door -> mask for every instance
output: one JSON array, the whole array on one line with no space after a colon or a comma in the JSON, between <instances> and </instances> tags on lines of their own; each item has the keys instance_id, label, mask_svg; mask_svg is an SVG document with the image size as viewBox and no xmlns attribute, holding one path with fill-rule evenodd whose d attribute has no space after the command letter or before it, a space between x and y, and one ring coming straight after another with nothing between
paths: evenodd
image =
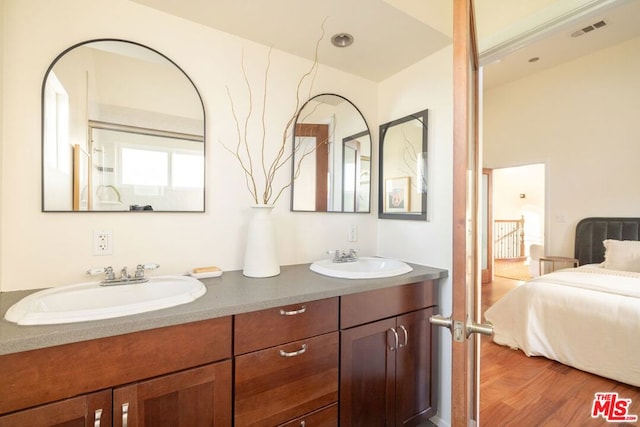
<instances>
[{"instance_id":1,"label":"door","mask_svg":"<svg viewBox=\"0 0 640 427\"><path fill-rule=\"evenodd\" d=\"M453 245L452 280L453 304L451 317L431 316L431 322L436 325L448 327L453 335L451 355L452 359L451 420L454 427L471 425L478 420L479 408L479 341L474 333L492 334L491 326L477 323L481 314L479 303L480 291L480 215L481 149L478 137L479 105L478 98L479 88L477 43L475 37L475 26L472 0L454 0L454 30L453 34L454 76L453 204Z\"/></svg>"},{"instance_id":2,"label":"door","mask_svg":"<svg viewBox=\"0 0 640 427\"><path fill-rule=\"evenodd\" d=\"M310 141L305 143L304 149L296 155L301 158L296 165L296 170L298 170L297 166L307 155L312 154L315 159L315 168L310 170L315 170L315 176L305 178L310 179L315 183L315 211L320 212L328 212L328 178L329 162L329 125L323 124L314 124L300 123L296 125L295 134L296 138L305 138ZM296 185L300 186L302 179L296 179Z\"/></svg>"}]
</instances>

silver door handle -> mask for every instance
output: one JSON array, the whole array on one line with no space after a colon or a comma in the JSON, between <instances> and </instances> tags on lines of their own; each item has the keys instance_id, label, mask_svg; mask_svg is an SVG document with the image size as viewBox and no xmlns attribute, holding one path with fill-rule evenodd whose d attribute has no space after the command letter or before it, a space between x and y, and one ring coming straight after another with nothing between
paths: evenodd
<instances>
[{"instance_id":1,"label":"silver door handle","mask_svg":"<svg viewBox=\"0 0 640 427\"><path fill-rule=\"evenodd\" d=\"M454 341L458 342L462 342L473 333L478 333L489 336L493 334L493 325L491 322L483 323L476 323L469 317L467 317L466 322L458 321L454 321L450 315L450 317L446 317L439 315L434 315L429 318L431 324L448 328L452 333Z\"/></svg>"},{"instance_id":2,"label":"silver door handle","mask_svg":"<svg viewBox=\"0 0 640 427\"><path fill-rule=\"evenodd\" d=\"M492 336L493 334L493 329L494 325L490 322L482 323L477 323L473 321L470 317L467 317L466 328L465 326L467 339L473 333L478 333L483 335Z\"/></svg>"},{"instance_id":3,"label":"silver door handle","mask_svg":"<svg viewBox=\"0 0 640 427\"><path fill-rule=\"evenodd\" d=\"M451 331L453 327L453 321L451 316L447 317L437 314L439 315L432 315L429 320L431 324L438 326L445 327L449 329Z\"/></svg>"}]
</instances>

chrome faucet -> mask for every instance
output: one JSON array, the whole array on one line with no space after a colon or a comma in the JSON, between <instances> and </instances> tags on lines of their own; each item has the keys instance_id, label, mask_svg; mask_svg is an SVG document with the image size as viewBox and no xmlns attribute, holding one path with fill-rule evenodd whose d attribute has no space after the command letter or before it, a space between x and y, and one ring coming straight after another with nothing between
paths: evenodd
<instances>
[{"instance_id":1,"label":"chrome faucet","mask_svg":"<svg viewBox=\"0 0 640 427\"><path fill-rule=\"evenodd\" d=\"M133 284L147 282L149 279L145 275L145 270L150 270L159 268L159 265L155 263L149 263L145 264L138 264L133 277L128 272L126 266L121 269L120 277L116 278L113 268L110 266L102 268L96 268L87 270L86 273L91 275L95 275L104 273L104 279L100 282L101 286L109 286Z\"/></svg>"},{"instance_id":2,"label":"chrome faucet","mask_svg":"<svg viewBox=\"0 0 640 427\"><path fill-rule=\"evenodd\" d=\"M358 257L358 250L354 249L347 250L331 250L326 253L334 255L332 261L336 263L340 263L353 262L357 261Z\"/></svg>"}]
</instances>

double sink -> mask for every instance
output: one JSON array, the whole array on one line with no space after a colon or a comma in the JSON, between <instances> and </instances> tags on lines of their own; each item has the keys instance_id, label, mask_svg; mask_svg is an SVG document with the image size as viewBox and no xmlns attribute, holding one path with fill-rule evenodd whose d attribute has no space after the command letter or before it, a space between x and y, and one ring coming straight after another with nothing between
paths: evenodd
<instances>
[{"instance_id":1,"label":"double sink","mask_svg":"<svg viewBox=\"0 0 640 427\"><path fill-rule=\"evenodd\" d=\"M190 276L159 276L149 278L148 282L115 286L101 286L100 282L92 282L62 286L36 292L25 297L9 308L5 316L6 320L22 325L43 325L79 322L114 318L158 310L192 302L206 293L206 288L202 282ZM326 276L345 279L372 279L396 276L413 271L412 267L401 261L372 257L360 257L354 262L336 263L331 260L322 260L310 264L310 270Z\"/></svg>"}]
</instances>

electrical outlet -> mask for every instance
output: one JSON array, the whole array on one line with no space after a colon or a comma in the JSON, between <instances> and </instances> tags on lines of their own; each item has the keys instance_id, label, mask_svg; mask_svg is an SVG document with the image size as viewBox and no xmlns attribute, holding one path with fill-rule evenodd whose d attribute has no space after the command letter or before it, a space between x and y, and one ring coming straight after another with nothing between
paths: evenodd
<instances>
[{"instance_id":1,"label":"electrical outlet","mask_svg":"<svg viewBox=\"0 0 640 427\"><path fill-rule=\"evenodd\" d=\"M357 240L357 226L353 224L348 226L348 242L356 242Z\"/></svg>"},{"instance_id":2,"label":"electrical outlet","mask_svg":"<svg viewBox=\"0 0 640 427\"><path fill-rule=\"evenodd\" d=\"M93 247L93 255L101 256L102 255L111 255L113 252L113 245L112 234L111 230L94 230Z\"/></svg>"}]
</instances>

